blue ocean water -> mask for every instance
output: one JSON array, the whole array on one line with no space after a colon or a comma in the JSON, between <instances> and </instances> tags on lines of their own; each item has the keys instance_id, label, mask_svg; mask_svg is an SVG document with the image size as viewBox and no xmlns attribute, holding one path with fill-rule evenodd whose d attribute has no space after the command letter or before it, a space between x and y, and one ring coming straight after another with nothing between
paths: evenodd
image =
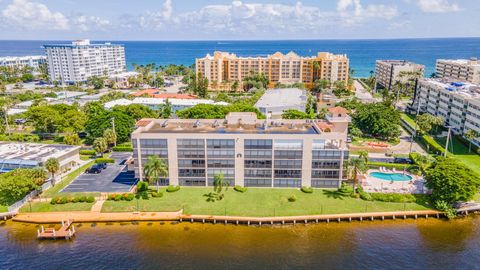
<instances>
[{"instance_id":1,"label":"blue ocean water","mask_svg":"<svg viewBox=\"0 0 480 270\"><path fill-rule=\"evenodd\" d=\"M258 56L271 54L277 51L285 53L292 51L304 56L314 55L319 51L326 51L341 54L347 54L350 59L351 67L355 72L355 76L364 77L369 76L369 72L374 69L376 59L404 59L426 65L426 75L433 73L436 59L441 58L461 58L480 57L480 38L453 38L451 39L406 39L384 40L306 40L284 41L112 41L112 43L124 44L126 49L126 57L128 66L131 70L133 63L139 64L154 63L158 65L173 64L192 65L196 57L201 57L216 50L232 52L240 56ZM37 54L43 54L43 44L65 43L68 41L0 41L0 56L13 56Z\"/></svg>"}]
</instances>

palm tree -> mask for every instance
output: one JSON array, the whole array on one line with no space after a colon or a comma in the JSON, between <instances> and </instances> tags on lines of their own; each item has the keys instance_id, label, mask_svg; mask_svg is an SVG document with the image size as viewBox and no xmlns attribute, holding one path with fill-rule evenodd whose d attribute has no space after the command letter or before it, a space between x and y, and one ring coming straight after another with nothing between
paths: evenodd
<instances>
[{"instance_id":1,"label":"palm tree","mask_svg":"<svg viewBox=\"0 0 480 270\"><path fill-rule=\"evenodd\" d=\"M354 181L354 191L356 191L356 187L358 183L358 174L361 173L365 173L368 169L367 164L366 164L364 159L358 158L353 158L348 161L348 168L351 175L351 177Z\"/></svg>"},{"instance_id":2,"label":"palm tree","mask_svg":"<svg viewBox=\"0 0 480 270\"><path fill-rule=\"evenodd\" d=\"M469 154L471 151L472 140L473 140L478 137L480 136L480 134L474 130L469 130L467 131L466 131L464 135L469 141Z\"/></svg>"},{"instance_id":3,"label":"palm tree","mask_svg":"<svg viewBox=\"0 0 480 270\"><path fill-rule=\"evenodd\" d=\"M156 156L149 156L148 160L144 167L144 172L147 179L149 183L153 183L155 181L157 185L157 193L159 189L159 178L166 178L168 175L168 167L164 161Z\"/></svg>"},{"instance_id":4,"label":"palm tree","mask_svg":"<svg viewBox=\"0 0 480 270\"><path fill-rule=\"evenodd\" d=\"M52 185L56 184L55 183L55 175L60 169L60 165L58 159L54 158L49 158L44 164L45 169L52 175Z\"/></svg>"},{"instance_id":5,"label":"palm tree","mask_svg":"<svg viewBox=\"0 0 480 270\"><path fill-rule=\"evenodd\" d=\"M214 191L216 194L216 199L220 200L223 199L224 195L223 194L223 189L225 186L225 190L229 188L227 187L231 184L229 182L224 179L224 174L222 173L218 174L215 174L214 177L213 186L214 184Z\"/></svg>"},{"instance_id":6,"label":"palm tree","mask_svg":"<svg viewBox=\"0 0 480 270\"><path fill-rule=\"evenodd\" d=\"M114 130L109 128L110 129L105 129L103 133L103 137L106 141L108 145L109 146L115 144L115 143L117 140L117 136Z\"/></svg>"},{"instance_id":7,"label":"palm tree","mask_svg":"<svg viewBox=\"0 0 480 270\"><path fill-rule=\"evenodd\" d=\"M105 153L105 152L108 148L108 144L105 138L102 137L100 138L95 139L93 143L93 147L97 153L97 154L101 154Z\"/></svg>"},{"instance_id":8,"label":"palm tree","mask_svg":"<svg viewBox=\"0 0 480 270\"><path fill-rule=\"evenodd\" d=\"M369 157L368 151L362 150L361 150L357 153L359 154L358 158L362 159L366 162L364 163L368 163L368 155Z\"/></svg>"}]
</instances>

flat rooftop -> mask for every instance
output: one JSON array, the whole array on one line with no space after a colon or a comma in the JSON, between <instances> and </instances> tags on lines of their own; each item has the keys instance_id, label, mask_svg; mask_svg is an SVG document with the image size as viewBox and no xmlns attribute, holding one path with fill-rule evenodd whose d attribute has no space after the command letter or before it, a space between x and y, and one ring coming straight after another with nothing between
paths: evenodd
<instances>
[{"instance_id":1,"label":"flat rooftop","mask_svg":"<svg viewBox=\"0 0 480 270\"><path fill-rule=\"evenodd\" d=\"M326 120L273 120L257 119L256 113L229 113L225 119L143 119L137 122L138 129L134 132L135 134L146 133L205 133L228 134L317 134L333 132L346 132L346 125L337 125ZM351 120L347 114L342 117L336 117L334 121L347 123Z\"/></svg>"},{"instance_id":2,"label":"flat rooftop","mask_svg":"<svg viewBox=\"0 0 480 270\"><path fill-rule=\"evenodd\" d=\"M78 148L78 146L74 146L55 144L43 144L29 143L7 142L0 142L0 162L9 160L16 161L28 161L41 162L51 157L58 157Z\"/></svg>"},{"instance_id":3,"label":"flat rooftop","mask_svg":"<svg viewBox=\"0 0 480 270\"><path fill-rule=\"evenodd\" d=\"M440 88L442 88L454 94L460 95L466 98L473 99L475 99L480 98L480 86L471 83L465 82L450 81L445 79L424 79L424 81L434 85Z\"/></svg>"},{"instance_id":4,"label":"flat rooftop","mask_svg":"<svg viewBox=\"0 0 480 270\"><path fill-rule=\"evenodd\" d=\"M307 99L306 90L302 90L297 88L282 88L280 89L276 89L266 90L263 96L259 99L255 105L255 107L261 107L265 108L272 107L293 107L302 106L306 105Z\"/></svg>"}]
</instances>

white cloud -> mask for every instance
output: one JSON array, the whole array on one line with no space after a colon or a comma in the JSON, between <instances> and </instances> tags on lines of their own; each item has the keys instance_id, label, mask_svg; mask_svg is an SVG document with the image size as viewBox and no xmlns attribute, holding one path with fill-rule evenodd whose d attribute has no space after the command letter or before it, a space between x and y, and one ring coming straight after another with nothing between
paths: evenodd
<instances>
[{"instance_id":1,"label":"white cloud","mask_svg":"<svg viewBox=\"0 0 480 270\"><path fill-rule=\"evenodd\" d=\"M418 0L417 4L418 6L423 12L428 13L438 13L455 12L460 10L459 4L455 3L451 3L450 4L448 0Z\"/></svg>"},{"instance_id":2,"label":"white cloud","mask_svg":"<svg viewBox=\"0 0 480 270\"><path fill-rule=\"evenodd\" d=\"M51 28L58 30L69 30L69 21L62 13L51 11L46 5L39 3L26 0L14 0L1 12L6 22L22 28L31 29Z\"/></svg>"},{"instance_id":3,"label":"white cloud","mask_svg":"<svg viewBox=\"0 0 480 270\"><path fill-rule=\"evenodd\" d=\"M371 4L364 6L362 5L360 0L338 0L337 5L337 10L341 18L343 18L343 22L347 25L354 25L373 18L379 18L387 20L391 20L399 15L397 8L380 4L380 5Z\"/></svg>"},{"instance_id":4,"label":"white cloud","mask_svg":"<svg viewBox=\"0 0 480 270\"><path fill-rule=\"evenodd\" d=\"M96 16L78 15L80 16L76 16L72 21L72 24L74 24L76 29L77 29L82 32L86 32L92 30L104 30L108 28L111 24L110 21Z\"/></svg>"}]
</instances>

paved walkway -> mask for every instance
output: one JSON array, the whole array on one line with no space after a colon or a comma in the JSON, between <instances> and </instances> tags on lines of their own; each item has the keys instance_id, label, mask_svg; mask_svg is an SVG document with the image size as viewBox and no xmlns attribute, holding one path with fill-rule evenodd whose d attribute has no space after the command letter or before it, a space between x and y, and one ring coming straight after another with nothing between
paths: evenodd
<instances>
[{"instance_id":1,"label":"paved walkway","mask_svg":"<svg viewBox=\"0 0 480 270\"><path fill-rule=\"evenodd\" d=\"M356 90L355 95L355 96L363 102L366 103L372 103L377 101L363 86L361 83L356 80L354 80L354 86Z\"/></svg>"},{"instance_id":2,"label":"paved walkway","mask_svg":"<svg viewBox=\"0 0 480 270\"><path fill-rule=\"evenodd\" d=\"M91 212L95 212L100 213L102 209L103 205L105 201L106 200L97 200L93 206L92 205Z\"/></svg>"}]
</instances>

